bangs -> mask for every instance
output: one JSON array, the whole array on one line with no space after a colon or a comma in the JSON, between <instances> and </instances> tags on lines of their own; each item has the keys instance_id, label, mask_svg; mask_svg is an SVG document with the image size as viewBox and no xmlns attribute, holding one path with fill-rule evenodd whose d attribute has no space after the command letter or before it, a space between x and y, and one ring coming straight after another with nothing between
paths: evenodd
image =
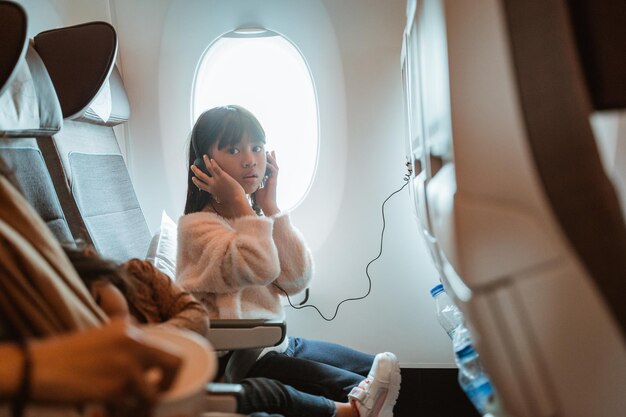
<instances>
[{"instance_id":1,"label":"bangs","mask_svg":"<svg viewBox=\"0 0 626 417\"><path fill-rule=\"evenodd\" d=\"M255 117L240 110L241 111L233 111L229 113L224 122L223 128L217 140L219 150L229 146L234 146L239 144L243 138L244 134L248 135L251 142L264 144L266 143L265 134L263 128Z\"/></svg>"}]
</instances>

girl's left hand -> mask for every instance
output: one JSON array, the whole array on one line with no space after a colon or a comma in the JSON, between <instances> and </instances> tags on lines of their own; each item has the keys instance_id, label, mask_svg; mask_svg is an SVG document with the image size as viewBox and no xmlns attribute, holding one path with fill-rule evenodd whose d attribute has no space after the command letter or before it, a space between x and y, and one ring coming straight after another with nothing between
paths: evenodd
<instances>
[{"instance_id":1,"label":"girl's left hand","mask_svg":"<svg viewBox=\"0 0 626 417\"><path fill-rule=\"evenodd\" d=\"M269 174L264 182L264 185L255 192L256 201L265 215L267 216L271 216L280 212L280 210L277 205L276 199L277 191L277 179L279 171L274 150L267 153L267 168Z\"/></svg>"}]
</instances>

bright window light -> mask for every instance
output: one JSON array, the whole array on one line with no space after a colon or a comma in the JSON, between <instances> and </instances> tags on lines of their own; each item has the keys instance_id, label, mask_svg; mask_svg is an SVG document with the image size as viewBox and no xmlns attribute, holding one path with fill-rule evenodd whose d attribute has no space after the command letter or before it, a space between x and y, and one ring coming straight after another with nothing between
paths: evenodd
<instances>
[{"instance_id":1,"label":"bright window light","mask_svg":"<svg viewBox=\"0 0 626 417\"><path fill-rule=\"evenodd\" d=\"M315 173L318 153L318 117L316 96L313 82L308 66L297 48L281 35L261 29L239 29L223 36L209 46L200 62L195 80L192 113L194 122L203 111L218 105L237 104L249 109L259 120L265 129L268 151L275 150L278 165L280 169L277 198L279 207L284 210L292 210L305 198Z\"/></svg>"}]
</instances>

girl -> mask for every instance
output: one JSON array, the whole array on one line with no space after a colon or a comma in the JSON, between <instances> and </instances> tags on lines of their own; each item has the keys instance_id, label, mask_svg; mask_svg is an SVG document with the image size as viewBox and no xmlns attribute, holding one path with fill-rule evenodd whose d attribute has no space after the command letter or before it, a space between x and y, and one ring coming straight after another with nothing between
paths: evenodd
<instances>
[{"instance_id":1,"label":"girl","mask_svg":"<svg viewBox=\"0 0 626 417\"><path fill-rule=\"evenodd\" d=\"M185 214L179 221L177 280L208 308L211 319L285 319L280 295L298 293L307 287L312 276L313 266L311 254L299 232L292 226L287 213L281 213L276 203L278 168L275 153L265 153L265 133L257 119L243 107L231 105L208 110L198 118L190 138L188 186ZM336 344L288 337L282 345L257 352L249 351L253 361L244 360L238 352L232 357L225 355L221 359L236 377L267 377L283 382L299 390L341 402L349 400L361 416L390 416L399 391L400 375L397 359L390 353L382 353L374 357ZM253 363L251 368L237 366L249 362Z\"/></svg>"}]
</instances>

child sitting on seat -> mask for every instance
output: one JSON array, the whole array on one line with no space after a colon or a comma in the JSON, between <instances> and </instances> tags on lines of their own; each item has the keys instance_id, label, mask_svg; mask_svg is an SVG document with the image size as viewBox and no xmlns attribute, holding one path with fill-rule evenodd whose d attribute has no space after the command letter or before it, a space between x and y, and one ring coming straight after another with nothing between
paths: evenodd
<instances>
[{"instance_id":1,"label":"child sitting on seat","mask_svg":"<svg viewBox=\"0 0 626 417\"><path fill-rule=\"evenodd\" d=\"M312 276L313 266L311 254L299 232L291 225L288 213L281 212L276 203L277 180L279 171L275 153L265 152L265 132L253 114L241 107L232 105L210 109L201 115L193 128L190 140L188 186L185 214L179 221L177 281L201 301L214 319L285 319L280 295L298 293L306 288ZM397 358L388 352L374 356L332 343L289 337L279 346L261 351L249 351L250 357L244 358L238 352L231 358L226 354L222 359L237 377L266 377L280 381L302 391L343 402L349 400L361 417L390 416L399 392L400 374Z\"/></svg>"}]
</instances>

